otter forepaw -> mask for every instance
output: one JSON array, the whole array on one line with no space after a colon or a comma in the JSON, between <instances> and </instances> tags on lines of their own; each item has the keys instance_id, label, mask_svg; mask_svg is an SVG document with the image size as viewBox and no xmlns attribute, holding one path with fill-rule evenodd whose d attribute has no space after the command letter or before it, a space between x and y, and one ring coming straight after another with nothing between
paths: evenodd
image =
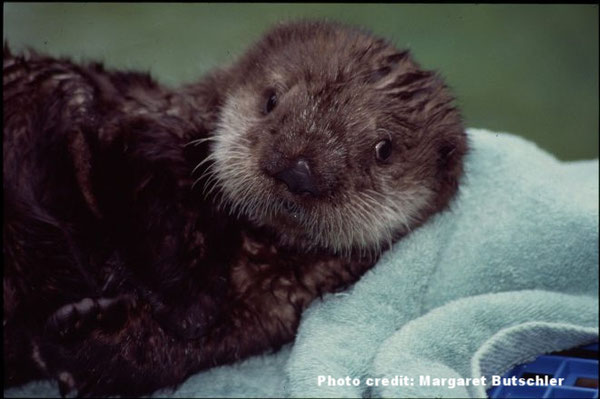
<instances>
[{"instance_id":1,"label":"otter forepaw","mask_svg":"<svg viewBox=\"0 0 600 399\"><path fill-rule=\"evenodd\" d=\"M83 333L95 328L118 327L126 319L129 306L134 305L134 300L129 296L122 295L112 298L86 298L78 302L74 302L63 306L53 313L48 319L46 323L46 331L51 334L53 333L62 338L66 338L76 334Z\"/></svg>"}]
</instances>

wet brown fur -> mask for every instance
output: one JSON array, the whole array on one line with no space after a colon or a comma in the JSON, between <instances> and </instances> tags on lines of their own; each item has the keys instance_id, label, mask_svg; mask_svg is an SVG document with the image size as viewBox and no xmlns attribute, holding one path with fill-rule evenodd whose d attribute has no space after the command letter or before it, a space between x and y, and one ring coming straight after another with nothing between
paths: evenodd
<instances>
[{"instance_id":1,"label":"wet brown fur","mask_svg":"<svg viewBox=\"0 0 600 399\"><path fill-rule=\"evenodd\" d=\"M37 378L57 378L63 394L74 390L80 395L138 395L178 384L197 371L279 347L294 338L301 312L317 297L346 288L374 264L385 243L367 243L371 249L353 245L331 247L284 214L257 220L229 198L221 180L210 181L211 161L192 174L195 166L215 153L214 137L223 131L223 111L234 96L249 97L245 106L261 103L273 79L294 88L270 119L260 119L247 133L253 161L267 170L280 168L300 151L311 160L323 198L292 197L285 187L261 175L256 190L270 190L307 218L318 209L326 215L328 205L370 184L375 187L427 188L433 195L412 214L411 229L447 206L458 185L466 142L459 115L444 84L434 73L422 70L408 56L384 41L352 28L325 22L302 22L277 26L233 66L215 71L198 83L171 90L140 73L105 70L100 64L81 65L37 54L14 55L4 46L4 115L3 158L4 188L4 351L5 387ZM377 125L394 132L394 153L387 166L375 164L372 147L379 135L362 142ZM307 117L320 123L332 122L324 136L305 137L301 110L315 111ZM339 155L326 154L328 133L341 141L347 150ZM201 175L200 187L215 187L208 196L192 186ZM393 241L407 233L404 225L390 232ZM321 108L310 109L309 97L321 101ZM294 77L305 83L294 86Z\"/></svg>"}]
</instances>

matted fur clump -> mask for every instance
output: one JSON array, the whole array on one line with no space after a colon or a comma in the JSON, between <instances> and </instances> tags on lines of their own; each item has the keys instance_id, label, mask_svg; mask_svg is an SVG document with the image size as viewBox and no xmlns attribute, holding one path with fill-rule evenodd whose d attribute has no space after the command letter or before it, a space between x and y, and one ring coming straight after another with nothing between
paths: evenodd
<instances>
[{"instance_id":1,"label":"matted fur clump","mask_svg":"<svg viewBox=\"0 0 600 399\"><path fill-rule=\"evenodd\" d=\"M341 290L357 280L392 243L447 206L458 187L467 140L451 95L437 74L421 69L406 52L362 30L334 23L305 21L277 25L232 66L216 70L196 83L172 90L160 85L145 74L106 70L99 64L82 65L37 54L15 55L4 49L4 299L5 386L45 377L58 379L62 394L97 395L136 395L178 384L194 372L278 347L294 338L302 310L323 293Z\"/></svg>"}]
</instances>

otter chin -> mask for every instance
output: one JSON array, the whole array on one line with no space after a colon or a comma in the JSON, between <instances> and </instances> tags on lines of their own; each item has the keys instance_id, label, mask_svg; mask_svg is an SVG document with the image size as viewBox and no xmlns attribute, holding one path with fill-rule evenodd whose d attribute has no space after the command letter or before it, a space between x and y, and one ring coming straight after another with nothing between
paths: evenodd
<instances>
[{"instance_id":1,"label":"otter chin","mask_svg":"<svg viewBox=\"0 0 600 399\"><path fill-rule=\"evenodd\" d=\"M358 251L377 253L445 206L456 189L461 170L460 159L466 148L460 114L452 104L453 99L443 81L433 72L422 70L411 58L407 51L400 51L388 42L359 30L336 24L311 23L281 25L269 33L227 72L233 79L227 90L211 150L213 164L207 173L214 178L209 182L222 192L222 205L234 213L248 217L252 222L284 233L283 240L289 245L324 249L339 253Z\"/></svg>"},{"instance_id":2,"label":"otter chin","mask_svg":"<svg viewBox=\"0 0 600 399\"><path fill-rule=\"evenodd\" d=\"M303 310L324 294L346 289L374 265L383 251L449 205L459 186L468 141L452 94L437 73L422 69L406 51L359 28L323 21L300 21L276 25L233 64L212 71L197 82L174 89L160 85L145 73L105 69L100 63L84 64L37 54L15 55L4 47L4 261L4 341L5 387L42 377L56 380L62 393L84 396L143 395L163 387L175 387L197 371L275 349L294 339Z\"/></svg>"}]
</instances>

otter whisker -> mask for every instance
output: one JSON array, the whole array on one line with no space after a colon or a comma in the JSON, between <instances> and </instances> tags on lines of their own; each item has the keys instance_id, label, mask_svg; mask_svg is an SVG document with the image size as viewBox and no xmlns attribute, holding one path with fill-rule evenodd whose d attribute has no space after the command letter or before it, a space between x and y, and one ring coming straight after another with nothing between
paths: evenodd
<instances>
[{"instance_id":1,"label":"otter whisker","mask_svg":"<svg viewBox=\"0 0 600 399\"><path fill-rule=\"evenodd\" d=\"M215 159L214 154L210 154L210 155L196 165L192 171L191 174L192 175L203 165L208 162L212 161Z\"/></svg>"},{"instance_id":2,"label":"otter whisker","mask_svg":"<svg viewBox=\"0 0 600 399\"><path fill-rule=\"evenodd\" d=\"M189 143L184 144L184 148L185 147L192 145L196 146L205 142L210 141L214 141L218 139L215 137L205 137L207 138L202 138L193 140L188 142Z\"/></svg>"}]
</instances>

